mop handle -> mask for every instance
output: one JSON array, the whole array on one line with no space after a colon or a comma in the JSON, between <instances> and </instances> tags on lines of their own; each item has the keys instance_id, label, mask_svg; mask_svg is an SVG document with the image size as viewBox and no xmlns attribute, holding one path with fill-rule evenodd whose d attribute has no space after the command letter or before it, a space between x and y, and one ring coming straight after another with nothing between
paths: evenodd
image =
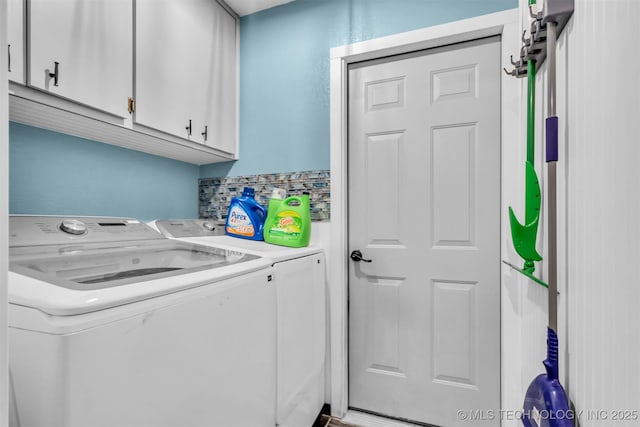
<instances>
[{"instance_id":1,"label":"mop handle","mask_svg":"<svg viewBox=\"0 0 640 427\"><path fill-rule=\"evenodd\" d=\"M548 287L548 305L549 327L555 331L557 330L557 211L556 196L557 188L556 165L558 158L558 123L556 115L556 22L548 22L547 27L547 38L546 42L548 67L548 95L547 99L548 113L546 124L546 153L548 188Z\"/></svg>"}]
</instances>

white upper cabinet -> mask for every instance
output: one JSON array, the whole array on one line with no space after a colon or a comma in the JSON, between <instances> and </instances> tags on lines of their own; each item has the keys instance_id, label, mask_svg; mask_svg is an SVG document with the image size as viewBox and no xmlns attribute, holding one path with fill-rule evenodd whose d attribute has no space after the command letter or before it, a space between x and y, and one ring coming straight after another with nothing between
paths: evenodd
<instances>
[{"instance_id":1,"label":"white upper cabinet","mask_svg":"<svg viewBox=\"0 0 640 427\"><path fill-rule=\"evenodd\" d=\"M207 58L206 68L210 79L209 84L211 89L203 101L203 111L204 117L203 121L207 126L208 136L206 144L230 153L237 153L237 101L238 97L237 84L237 56L236 19L216 3L214 10L214 22L211 48L206 50L212 55Z\"/></svg>"},{"instance_id":2,"label":"white upper cabinet","mask_svg":"<svg viewBox=\"0 0 640 427\"><path fill-rule=\"evenodd\" d=\"M25 37L24 30L24 24L25 20L24 13L24 0L8 0L7 5L7 12L8 72L9 79L15 82L24 83L25 79L24 70L24 41Z\"/></svg>"},{"instance_id":3,"label":"white upper cabinet","mask_svg":"<svg viewBox=\"0 0 640 427\"><path fill-rule=\"evenodd\" d=\"M29 6L30 40L28 85L121 117L128 117L128 98L132 95L133 61L133 5L132 0L111 0L107 1L89 0L30 0Z\"/></svg>"},{"instance_id":4,"label":"white upper cabinet","mask_svg":"<svg viewBox=\"0 0 640 427\"><path fill-rule=\"evenodd\" d=\"M136 102L135 123L211 147L234 156L237 152L237 52L236 19L214 0L136 0L136 23L135 96Z\"/></svg>"},{"instance_id":5,"label":"white upper cabinet","mask_svg":"<svg viewBox=\"0 0 640 427\"><path fill-rule=\"evenodd\" d=\"M8 0L8 52L11 58L10 89L10 120L21 123L196 164L205 164L237 159L238 87L237 80L238 24L236 16L215 0Z\"/></svg>"}]
</instances>

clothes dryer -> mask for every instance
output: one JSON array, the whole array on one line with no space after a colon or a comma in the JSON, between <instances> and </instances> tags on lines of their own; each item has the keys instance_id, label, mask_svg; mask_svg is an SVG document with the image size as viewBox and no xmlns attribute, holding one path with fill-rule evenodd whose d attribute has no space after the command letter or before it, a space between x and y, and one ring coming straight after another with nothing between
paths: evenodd
<instances>
[{"instance_id":1,"label":"clothes dryer","mask_svg":"<svg viewBox=\"0 0 640 427\"><path fill-rule=\"evenodd\" d=\"M291 248L222 235L214 230L207 232L198 227L199 220L156 220L149 224L166 236L186 242L239 251L272 260L274 282L276 289L277 356L276 369L276 422L278 426L299 427L310 427L320 412L324 403L326 307L325 296L326 278L324 253L321 247L313 245L301 248Z\"/></svg>"}]
</instances>

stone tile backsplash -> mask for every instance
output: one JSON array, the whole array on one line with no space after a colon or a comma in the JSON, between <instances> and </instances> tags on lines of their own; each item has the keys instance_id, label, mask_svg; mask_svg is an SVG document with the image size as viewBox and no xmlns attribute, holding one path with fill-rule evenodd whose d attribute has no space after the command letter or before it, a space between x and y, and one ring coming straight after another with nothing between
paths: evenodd
<instances>
[{"instance_id":1,"label":"stone tile backsplash","mask_svg":"<svg viewBox=\"0 0 640 427\"><path fill-rule=\"evenodd\" d=\"M199 218L205 218L222 219L226 218L228 208L232 198L241 195L245 186L254 187L256 200L267 208L273 188L281 188L287 190L287 196L301 195L305 191L310 193L310 208L312 221L328 221L330 217L330 172L326 170L283 173L217 178L203 178L199 180Z\"/></svg>"}]
</instances>

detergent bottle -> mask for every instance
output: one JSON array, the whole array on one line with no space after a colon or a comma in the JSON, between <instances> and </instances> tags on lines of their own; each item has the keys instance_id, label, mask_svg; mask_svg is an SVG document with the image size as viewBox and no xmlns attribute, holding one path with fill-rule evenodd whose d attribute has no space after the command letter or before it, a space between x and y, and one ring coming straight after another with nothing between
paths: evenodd
<instances>
[{"instance_id":1,"label":"detergent bottle","mask_svg":"<svg viewBox=\"0 0 640 427\"><path fill-rule=\"evenodd\" d=\"M251 187L245 187L241 196L233 198L229 207L225 227L225 234L232 236L252 240L263 240L263 230L264 224L267 214L266 209L255 200L254 189Z\"/></svg>"},{"instance_id":2,"label":"detergent bottle","mask_svg":"<svg viewBox=\"0 0 640 427\"><path fill-rule=\"evenodd\" d=\"M304 192L302 196L297 196L289 197L285 199L271 198L269 204L268 214L264 229L264 238L265 242L277 245L292 247L304 247L309 245L311 227L310 214L309 193Z\"/></svg>"}]
</instances>

